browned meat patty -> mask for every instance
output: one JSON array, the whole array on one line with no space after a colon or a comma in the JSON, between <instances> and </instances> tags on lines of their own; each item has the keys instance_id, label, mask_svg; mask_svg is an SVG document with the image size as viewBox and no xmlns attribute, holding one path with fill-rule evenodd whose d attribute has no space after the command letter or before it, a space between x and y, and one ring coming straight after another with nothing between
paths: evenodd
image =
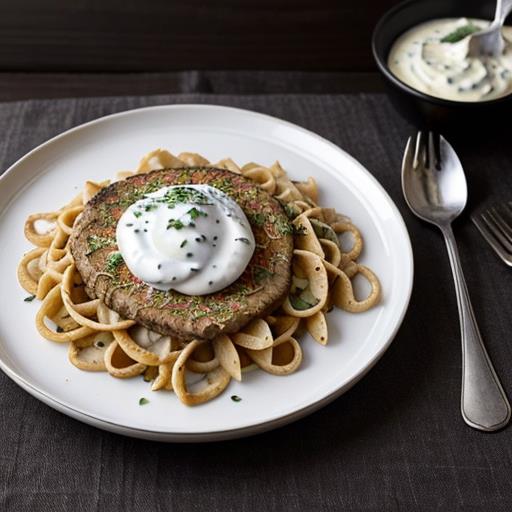
<instances>
[{"instance_id":1,"label":"browned meat patty","mask_svg":"<svg viewBox=\"0 0 512 512\"><path fill-rule=\"evenodd\" d=\"M132 319L151 330L188 340L196 337L210 339L221 333L234 333L252 319L268 314L282 303L289 289L293 246L292 228L280 203L253 182L239 175L220 169L195 167L191 168L161 170L135 176L112 184L99 192L87 205L75 224L71 241L71 251L90 297L99 297L110 307L126 318ZM240 205L250 222L257 244L251 261L239 279L228 287L214 294L199 296L187 296L172 290L167 292L154 289L131 274L118 251L115 234L117 223L127 206L166 185L206 184L216 187L230 196Z\"/></svg>"}]
</instances>

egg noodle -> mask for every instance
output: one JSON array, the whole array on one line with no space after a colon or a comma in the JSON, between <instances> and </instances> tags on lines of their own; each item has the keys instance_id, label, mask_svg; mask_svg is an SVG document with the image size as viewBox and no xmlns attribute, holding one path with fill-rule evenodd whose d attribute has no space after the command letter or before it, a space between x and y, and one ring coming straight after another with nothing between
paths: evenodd
<instances>
[{"instance_id":1,"label":"egg noodle","mask_svg":"<svg viewBox=\"0 0 512 512\"><path fill-rule=\"evenodd\" d=\"M144 156L136 171L118 172L118 179L159 169L210 166L228 170L253 180L283 205L295 228L292 267L292 281L289 294L281 306L269 316L252 320L235 334L221 334L211 341L196 339L187 342L150 331L131 320L124 319L98 299L90 299L75 265L68 243L74 223L88 201L110 182L87 182L82 192L64 207L55 211L30 215L25 224L25 236L36 247L24 255L18 266L18 279L23 288L42 302L35 319L37 330L47 340L69 344L69 361L78 368L89 371L106 371L114 377L127 378L142 375L151 385L152 390L173 390L181 401L188 405L203 403L220 394L233 378L240 381L243 372L256 367L275 375L287 375L297 370L302 360L302 349L295 337L305 328L318 343L325 346L329 340L326 314L335 306L351 313L364 312L379 302L381 290L379 280L371 270L357 262L363 247L363 240L359 230L349 219L330 208L317 206L318 192L315 180L311 177L305 182L292 182L277 161L270 168L250 162L241 168L229 158L213 164L198 154L182 153L176 157L167 151L158 149ZM358 273L370 283L370 292L364 300L355 299L352 280ZM353 244L345 251L338 235L352 233ZM44 231L37 227L44 220L50 228Z\"/></svg>"}]
</instances>

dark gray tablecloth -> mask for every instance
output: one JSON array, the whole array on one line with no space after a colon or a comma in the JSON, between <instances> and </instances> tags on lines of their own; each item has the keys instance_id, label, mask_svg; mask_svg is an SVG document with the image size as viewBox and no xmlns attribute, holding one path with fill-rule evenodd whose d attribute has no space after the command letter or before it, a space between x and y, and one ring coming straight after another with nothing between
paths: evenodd
<instances>
[{"instance_id":1,"label":"dark gray tablecloth","mask_svg":"<svg viewBox=\"0 0 512 512\"><path fill-rule=\"evenodd\" d=\"M146 105L192 102L232 105L275 115L310 129L337 143L363 163L381 182L401 209L412 237L416 268L415 286L409 311L397 338L378 365L349 392L324 409L288 427L252 438L206 445L167 445L121 437L81 424L36 401L0 372L0 510L123 510L203 510L238 511L283 509L292 511L351 510L512 510L512 427L495 434L482 434L465 426L459 412L461 365L459 325L450 271L440 235L411 216L401 198L399 172L402 149L411 128L395 114L384 95L313 96L301 95L240 96L182 95L165 97L38 101L0 105L0 169L4 169L37 144L70 127L108 113ZM512 275L485 245L468 219L463 217L455 227L469 287L487 345L506 390L512 395L512 312L511 295ZM470 210L491 197L512 197L511 146L494 143L459 143L457 147L468 175L472 197Z\"/></svg>"}]
</instances>

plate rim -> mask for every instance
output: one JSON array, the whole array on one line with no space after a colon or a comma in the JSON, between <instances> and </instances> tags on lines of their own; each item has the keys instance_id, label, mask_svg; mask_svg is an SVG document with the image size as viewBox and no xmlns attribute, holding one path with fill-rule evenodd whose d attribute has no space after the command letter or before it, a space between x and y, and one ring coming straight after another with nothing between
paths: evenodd
<instances>
[{"instance_id":1,"label":"plate rim","mask_svg":"<svg viewBox=\"0 0 512 512\"><path fill-rule=\"evenodd\" d=\"M386 190L369 170L349 153L321 135L289 121L273 116L252 110L222 105L185 103L181 104L164 104L131 109L102 116L73 127L54 136L35 147L13 163L0 177L0 188L7 177L14 173L17 167L47 146L78 131L83 130L95 124L149 110L177 110L186 109L231 111L240 115L250 115L297 130L321 143L326 144L350 160L372 182L393 212L393 216L403 233L403 240L406 251L404 258L407 262L407 283L405 298L392 330L386 340L361 371L342 386L320 399L293 411L275 418L240 427L191 433L166 430L152 430L119 424L86 412L62 401L51 394L42 390L17 373L9 364L0 357L0 369L19 386L33 396L59 412L90 425L112 432L129 436L160 441L177 442L205 442L239 438L257 434L283 426L308 415L327 405L346 392L364 377L375 365L389 348L402 324L410 303L414 280L414 262L411 241L406 224L397 206Z\"/></svg>"}]
</instances>

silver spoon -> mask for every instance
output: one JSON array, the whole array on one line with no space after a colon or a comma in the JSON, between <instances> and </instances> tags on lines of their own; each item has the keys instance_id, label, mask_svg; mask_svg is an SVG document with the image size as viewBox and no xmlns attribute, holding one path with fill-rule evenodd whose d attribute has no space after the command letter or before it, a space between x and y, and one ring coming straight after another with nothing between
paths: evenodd
<instances>
[{"instance_id":1,"label":"silver spoon","mask_svg":"<svg viewBox=\"0 0 512 512\"><path fill-rule=\"evenodd\" d=\"M496 12L494 20L488 28L474 34L470 37L468 51L469 55L475 57L482 56L492 56L496 57L502 54L505 46L505 42L502 36L502 28L506 18L512 9L512 0L497 0Z\"/></svg>"},{"instance_id":2,"label":"silver spoon","mask_svg":"<svg viewBox=\"0 0 512 512\"><path fill-rule=\"evenodd\" d=\"M498 430L508 423L511 413L511 408L484 346L473 311L460 262L456 243L451 224L462 212L467 202L467 185L462 165L451 145L442 137L429 133L428 136L419 132L415 140L409 137L402 164L402 186L405 199L413 213L420 218L438 227L444 235L454 278L460 319L462 340L462 378L461 411L465 422L473 428L486 431Z\"/></svg>"}]
</instances>

